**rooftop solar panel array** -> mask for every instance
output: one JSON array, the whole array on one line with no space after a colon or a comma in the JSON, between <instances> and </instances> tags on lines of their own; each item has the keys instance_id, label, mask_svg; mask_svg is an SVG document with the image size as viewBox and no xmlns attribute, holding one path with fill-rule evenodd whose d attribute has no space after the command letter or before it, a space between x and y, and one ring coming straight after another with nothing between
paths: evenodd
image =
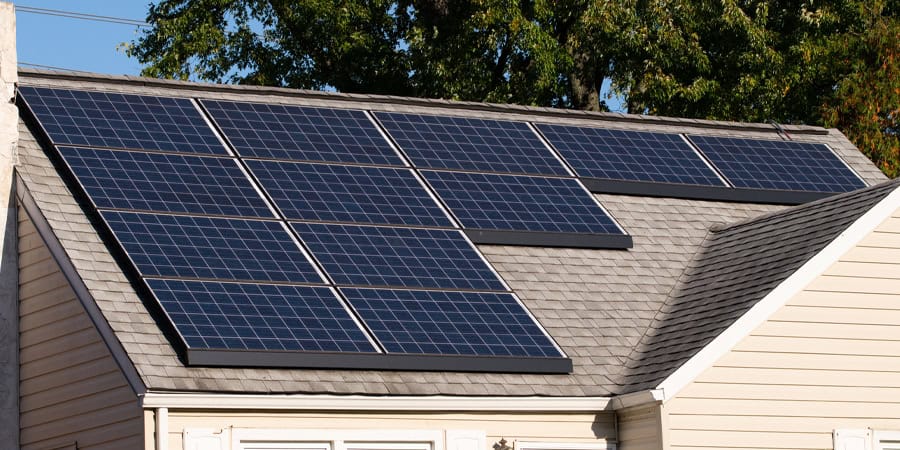
<instances>
[{"instance_id":1,"label":"rooftop solar panel array","mask_svg":"<svg viewBox=\"0 0 900 450\"><path fill-rule=\"evenodd\" d=\"M208 112L211 121L183 117L177 120L218 126L234 149L230 153L211 127L208 131L222 152L217 157L188 155L190 148L174 150L137 141L92 141L57 147L57 151L145 283L147 290L182 340L188 362L233 365L429 369L567 372L572 366L459 229L415 169L406 167L404 160L363 111L211 101L203 101L204 111L185 99L173 99L176 104L187 102L195 113ZM417 299L430 315L421 325L433 330L427 335L413 333L413 323L403 323L408 335L390 337L374 331L390 318L381 311L369 316L371 324L350 303L342 289L354 294L354 301L395 305L386 296ZM111 123L129 118L122 107L97 103ZM29 105L44 102L43 90L22 91ZM35 112L40 123L52 123L58 110ZM514 325L506 332L494 330L488 319ZM435 365L434 356L467 356ZM70 143L63 128L55 142ZM415 307L406 303L410 310L396 310L397 315L411 314ZM437 335L433 328L453 325ZM423 340L417 345L409 340L412 335ZM504 355L503 364L488 359ZM108 96L118 101L134 96Z\"/></svg>"},{"instance_id":2,"label":"rooftop solar panel array","mask_svg":"<svg viewBox=\"0 0 900 450\"><path fill-rule=\"evenodd\" d=\"M571 165L579 176L603 179L713 186L726 186L723 182L694 149L678 134L620 130L562 125L538 124L537 128Z\"/></svg>"},{"instance_id":3,"label":"rooftop solar panel array","mask_svg":"<svg viewBox=\"0 0 900 450\"><path fill-rule=\"evenodd\" d=\"M474 240L480 243L569 246L596 248L629 248L632 241L615 223L534 130L527 123L443 116L377 112L376 116L390 135Z\"/></svg>"},{"instance_id":4,"label":"rooftop solar panel array","mask_svg":"<svg viewBox=\"0 0 900 450\"><path fill-rule=\"evenodd\" d=\"M776 141L723 137L690 135L689 137L735 187L755 189L771 189L793 191L807 191L827 193L846 192L865 187L865 183L824 144L787 141Z\"/></svg>"},{"instance_id":5,"label":"rooftop solar panel array","mask_svg":"<svg viewBox=\"0 0 900 450\"><path fill-rule=\"evenodd\" d=\"M572 366L471 242L627 248L632 241L584 188L585 180L608 180L647 185L685 186L688 192L728 192L743 189L812 192L846 191L864 185L825 145L691 136L700 153L679 135L556 125L532 125L522 122L379 112L372 118L366 111L223 101L184 99L23 87L25 101L56 147L56 154L89 198L187 349L187 360L213 364L402 369L565 372ZM716 170L735 187L727 187ZM241 360L243 351L257 352Z\"/></svg>"},{"instance_id":6,"label":"rooftop solar panel array","mask_svg":"<svg viewBox=\"0 0 900 450\"><path fill-rule=\"evenodd\" d=\"M227 151L190 99L161 97L21 86L18 91L27 99L28 105L55 144L62 144L208 154L226 155Z\"/></svg>"},{"instance_id":7,"label":"rooftop solar panel array","mask_svg":"<svg viewBox=\"0 0 900 450\"><path fill-rule=\"evenodd\" d=\"M373 164L403 166L404 163L363 111L252 103L203 100L201 102L225 135L241 156L289 160Z\"/></svg>"}]
</instances>

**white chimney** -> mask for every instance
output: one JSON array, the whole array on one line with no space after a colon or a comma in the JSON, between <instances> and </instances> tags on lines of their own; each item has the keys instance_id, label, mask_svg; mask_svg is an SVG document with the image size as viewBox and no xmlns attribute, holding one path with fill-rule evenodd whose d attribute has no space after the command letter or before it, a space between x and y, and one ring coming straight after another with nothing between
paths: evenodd
<instances>
[{"instance_id":1,"label":"white chimney","mask_svg":"<svg viewBox=\"0 0 900 450\"><path fill-rule=\"evenodd\" d=\"M14 103L15 87L17 80L16 31L15 9L12 3L0 2L0 154L0 231L2 235L0 253L0 448L18 448L19 426L18 383L18 317L17 224L16 204L14 199L13 174L18 137L18 112Z\"/></svg>"}]
</instances>

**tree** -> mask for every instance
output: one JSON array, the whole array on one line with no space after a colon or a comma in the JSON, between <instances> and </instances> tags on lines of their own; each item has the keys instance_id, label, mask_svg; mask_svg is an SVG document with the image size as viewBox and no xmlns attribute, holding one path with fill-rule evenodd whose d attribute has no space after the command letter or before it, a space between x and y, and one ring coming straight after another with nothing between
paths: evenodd
<instances>
[{"instance_id":1,"label":"tree","mask_svg":"<svg viewBox=\"0 0 900 450\"><path fill-rule=\"evenodd\" d=\"M147 20L152 26L132 44L128 52L146 65L143 74L149 76L359 92L404 95L600 110L606 109L602 86L611 82L614 92L626 99L629 112L743 121L770 121L838 126L889 173L897 174L896 89L900 88L895 65L898 0L252 0L162 0L150 8ZM860 121L871 106L877 108L878 121ZM877 86L877 91L863 89L859 86Z\"/></svg>"},{"instance_id":2,"label":"tree","mask_svg":"<svg viewBox=\"0 0 900 450\"><path fill-rule=\"evenodd\" d=\"M848 68L846 76L839 80L833 97L827 100L823 106L823 115L826 126L839 128L888 175L893 178L900 176L900 81L900 20L895 18L877 23L857 35L849 36L845 44L835 49L836 61Z\"/></svg>"}]
</instances>

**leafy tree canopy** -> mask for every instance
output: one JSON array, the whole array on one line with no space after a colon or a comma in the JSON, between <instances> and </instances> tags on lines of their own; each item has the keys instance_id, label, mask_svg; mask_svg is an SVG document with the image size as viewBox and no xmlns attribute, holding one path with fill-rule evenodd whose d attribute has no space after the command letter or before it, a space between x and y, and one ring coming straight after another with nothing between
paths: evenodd
<instances>
[{"instance_id":1,"label":"leafy tree canopy","mask_svg":"<svg viewBox=\"0 0 900 450\"><path fill-rule=\"evenodd\" d=\"M404 95L600 110L606 109L605 82L626 101L629 112L728 120L818 124L838 127L891 176L900 175L900 138L898 134L900 103L900 0L284 0L163 0L150 7L147 20L152 26L128 48L145 66L145 76L320 89L328 87L341 91Z\"/></svg>"}]
</instances>

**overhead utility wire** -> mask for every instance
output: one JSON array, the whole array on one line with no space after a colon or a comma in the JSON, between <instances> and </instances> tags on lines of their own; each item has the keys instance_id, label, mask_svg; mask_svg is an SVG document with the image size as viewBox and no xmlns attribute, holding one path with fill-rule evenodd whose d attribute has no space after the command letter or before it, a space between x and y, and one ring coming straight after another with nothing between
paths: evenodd
<instances>
[{"instance_id":1,"label":"overhead utility wire","mask_svg":"<svg viewBox=\"0 0 900 450\"><path fill-rule=\"evenodd\" d=\"M46 69L59 71L80 72L85 73L89 73L91 72L80 70L74 69L55 66L46 65L19 61L18 64L20 66L31 67L41 69Z\"/></svg>"},{"instance_id":2,"label":"overhead utility wire","mask_svg":"<svg viewBox=\"0 0 900 450\"><path fill-rule=\"evenodd\" d=\"M138 20L108 16L97 15L52 9L23 6L16 5L16 11L20 12L46 15L85 20L111 23L141 27L147 27L150 25L145 22Z\"/></svg>"}]
</instances>

